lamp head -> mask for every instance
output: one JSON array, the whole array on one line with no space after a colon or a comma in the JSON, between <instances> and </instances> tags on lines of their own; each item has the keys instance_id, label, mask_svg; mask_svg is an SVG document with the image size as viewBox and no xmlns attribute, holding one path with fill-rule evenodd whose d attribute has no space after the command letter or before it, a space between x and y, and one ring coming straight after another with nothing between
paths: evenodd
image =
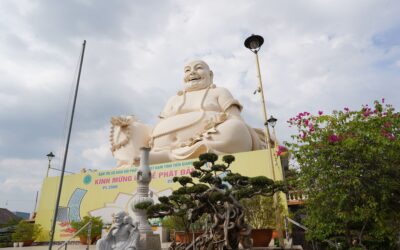
<instances>
[{"instance_id":1,"label":"lamp head","mask_svg":"<svg viewBox=\"0 0 400 250\"><path fill-rule=\"evenodd\" d=\"M270 124L272 128L274 128L276 124L277 120L276 118L271 115L269 119L267 120L268 124Z\"/></svg>"},{"instance_id":2,"label":"lamp head","mask_svg":"<svg viewBox=\"0 0 400 250\"><path fill-rule=\"evenodd\" d=\"M252 34L251 36L246 39L244 43L245 47L251 50L252 52L257 53L261 47L264 42L264 40L262 36Z\"/></svg>"},{"instance_id":3,"label":"lamp head","mask_svg":"<svg viewBox=\"0 0 400 250\"><path fill-rule=\"evenodd\" d=\"M50 162L55 156L51 151L50 153L46 155L48 158Z\"/></svg>"}]
</instances>

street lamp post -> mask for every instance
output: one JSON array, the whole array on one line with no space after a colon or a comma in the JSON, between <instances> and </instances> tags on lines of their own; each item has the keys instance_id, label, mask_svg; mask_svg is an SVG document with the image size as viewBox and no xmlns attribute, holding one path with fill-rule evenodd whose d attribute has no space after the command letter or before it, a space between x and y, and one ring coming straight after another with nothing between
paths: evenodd
<instances>
[{"instance_id":1,"label":"street lamp post","mask_svg":"<svg viewBox=\"0 0 400 250\"><path fill-rule=\"evenodd\" d=\"M273 136L275 139L274 144L275 148L275 152L278 152L278 142L276 134L275 126L278 120L275 117L271 116L270 117L268 120L268 124L271 125L271 126L273 130ZM281 171L282 169L281 175L282 173L282 179L285 180L285 170L283 166L282 165ZM278 156L279 155L275 154L276 166L278 166Z\"/></svg>"},{"instance_id":2,"label":"street lamp post","mask_svg":"<svg viewBox=\"0 0 400 250\"><path fill-rule=\"evenodd\" d=\"M278 152L278 142L275 129L275 126L277 122L277 119L271 115L269 119L268 120L268 124L271 125L271 126L273 130L273 135L275 139L274 144L275 148L275 152ZM285 237L288 241L289 239L288 220L287 217L287 216L285 216L284 226L285 228ZM281 171L282 169L281 175L282 173L282 179L285 180L285 170L283 166L281 166ZM275 159L277 167L278 165L278 156L279 155L275 154Z\"/></svg>"},{"instance_id":3,"label":"street lamp post","mask_svg":"<svg viewBox=\"0 0 400 250\"><path fill-rule=\"evenodd\" d=\"M56 156L51 152L45 156L49 157L48 158L48 166L47 170L46 177L48 177L49 171L51 168L51 160Z\"/></svg>"},{"instance_id":4,"label":"street lamp post","mask_svg":"<svg viewBox=\"0 0 400 250\"><path fill-rule=\"evenodd\" d=\"M267 121L269 126L270 125L272 128L272 132L274 140L274 147L276 153L277 151L278 143L275 130L275 126L277 122L277 119L271 115L269 119ZM278 166L277 159L277 154L274 155L276 166Z\"/></svg>"},{"instance_id":5,"label":"street lamp post","mask_svg":"<svg viewBox=\"0 0 400 250\"><path fill-rule=\"evenodd\" d=\"M268 151L271 165L272 169L272 173L274 181L276 180L275 170L275 166L273 158L272 146L271 144L269 126L268 127L269 120L267 114L266 104L265 99L262 82L258 52L263 44L264 40L262 36L256 35L253 34L245 40L244 44L246 48L247 48L255 54L256 59L257 73L258 81L259 85L257 89L254 93L259 92L261 96L262 106L264 119L265 139L266 146ZM274 197L275 214L278 234L280 246L284 248L284 244L280 216L281 218L278 208L278 197L275 192ZM276 120L274 125L275 127Z\"/></svg>"},{"instance_id":6,"label":"street lamp post","mask_svg":"<svg viewBox=\"0 0 400 250\"><path fill-rule=\"evenodd\" d=\"M271 126L273 129L273 131L277 122L277 119L271 115L269 119L267 121L270 126L271 124ZM275 137L275 134L274 135Z\"/></svg>"}]
</instances>

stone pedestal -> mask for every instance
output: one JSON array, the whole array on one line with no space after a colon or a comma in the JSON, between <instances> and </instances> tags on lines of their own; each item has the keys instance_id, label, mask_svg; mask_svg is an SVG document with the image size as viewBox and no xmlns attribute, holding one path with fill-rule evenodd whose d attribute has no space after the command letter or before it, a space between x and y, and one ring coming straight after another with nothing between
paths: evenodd
<instances>
[{"instance_id":1,"label":"stone pedestal","mask_svg":"<svg viewBox=\"0 0 400 250\"><path fill-rule=\"evenodd\" d=\"M144 202L149 202L153 203L153 199L149 195L149 184L151 181L151 173L149 165L149 148L141 148L142 151L139 168L137 172L137 181L138 185L137 190L137 194L132 203L131 204L131 208L135 215L135 216L139 223L140 241L139 246L139 250L161 250L161 246L160 235L154 234L148 222L148 219L145 210L137 209L136 210L135 205Z\"/></svg>"},{"instance_id":2,"label":"stone pedestal","mask_svg":"<svg viewBox=\"0 0 400 250\"><path fill-rule=\"evenodd\" d=\"M141 233L140 236L139 250L161 250L161 244L160 237L158 234L148 233Z\"/></svg>"}]
</instances>

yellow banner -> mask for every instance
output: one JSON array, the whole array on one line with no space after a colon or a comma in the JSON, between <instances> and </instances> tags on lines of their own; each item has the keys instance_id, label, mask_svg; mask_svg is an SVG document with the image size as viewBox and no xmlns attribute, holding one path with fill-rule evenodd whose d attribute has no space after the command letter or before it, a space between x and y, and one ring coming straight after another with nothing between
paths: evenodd
<instances>
[{"instance_id":1,"label":"yellow banner","mask_svg":"<svg viewBox=\"0 0 400 250\"><path fill-rule=\"evenodd\" d=\"M136 174L137 168L131 168L127 169L117 170L116 169L77 174L65 175L64 180L57 219L57 224L55 232L55 241L62 241L68 239L73 235L73 231L70 226L70 221L76 221L82 219L85 215L97 216L101 216L104 223L111 223L113 213L121 210L130 211L130 204L136 194ZM272 161L275 165L274 173L271 165L271 161L267 150L254 151L234 154L236 159L229 168L233 171L249 177L263 175L273 179L273 174L275 174L276 180L282 180L282 171L279 158L273 157ZM160 164L150 166L152 173L152 180L150 184L150 190L155 201L158 201L158 197L169 195L181 185L172 182L172 178L176 176L185 176L190 174L193 169L192 162L198 159L193 159L184 161ZM59 181L59 177L49 177L44 180L42 187L37 213L36 220L44 229L41 236L37 241L48 241L54 212Z\"/></svg>"}]
</instances>

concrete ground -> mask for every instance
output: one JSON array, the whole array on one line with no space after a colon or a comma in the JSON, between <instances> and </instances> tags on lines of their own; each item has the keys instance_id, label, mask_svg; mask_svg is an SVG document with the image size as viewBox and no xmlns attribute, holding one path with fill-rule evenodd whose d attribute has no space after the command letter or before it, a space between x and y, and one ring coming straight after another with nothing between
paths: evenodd
<instances>
[{"instance_id":1,"label":"concrete ground","mask_svg":"<svg viewBox=\"0 0 400 250\"><path fill-rule=\"evenodd\" d=\"M12 249L15 250L47 250L49 247L45 245L43 246L36 246L22 247L18 247L12 248L14 247L5 248L1 248L10 250ZM70 244L72 245L68 245L67 249L70 250L86 250L88 246L84 245L76 244ZM263 248L265 247L260 247L258 248L252 248L255 250L278 250L282 248L271 247ZM284 248L287 250L300 250L304 249L300 246L294 246L291 248ZM162 250L167 250L169 246L172 243L162 243ZM58 250L59 245L53 245L52 250ZM94 250L96 249L95 245L90 245L89 250ZM66 248L61 248L64 249Z\"/></svg>"},{"instance_id":2,"label":"concrete ground","mask_svg":"<svg viewBox=\"0 0 400 250\"><path fill-rule=\"evenodd\" d=\"M46 246L30 246L28 247L20 247L12 248L14 247L8 248L2 248L5 249L22 250L46 250L50 247ZM82 245L70 245L66 248L69 250L85 250L86 248L86 246ZM92 245L88 248L91 250L95 250L95 245ZM57 245L52 247L53 250L57 250L58 248L58 246ZM64 247L63 249L65 249Z\"/></svg>"},{"instance_id":3,"label":"concrete ground","mask_svg":"<svg viewBox=\"0 0 400 250\"><path fill-rule=\"evenodd\" d=\"M13 248L13 247L6 248L2 248L2 249L6 249L11 250L11 249L16 250L48 250L49 247L47 246L31 246L27 247L17 247ZM74 244L67 246L67 250L84 250L88 247L86 245ZM168 249L170 243L162 243L162 249ZM59 245L53 245L52 250L58 250ZM89 250L94 250L96 249L95 245L90 245ZM62 248L63 250L66 248Z\"/></svg>"},{"instance_id":4,"label":"concrete ground","mask_svg":"<svg viewBox=\"0 0 400 250\"><path fill-rule=\"evenodd\" d=\"M11 248L4 248L2 249L25 250L47 250L48 248L48 246L29 246L31 247L27 247L19 248L21 247ZM86 246L82 245L69 245L67 249L70 250L85 250L86 248ZM281 248L267 247L269 248L254 248L252 249L263 250L277 250ZM301 246L294 247L289 249L287 247L286 250L302 250ZM168 249L168 247L170 243L163 243L162 245L162 249ZM91 245L89 248L89 250L95 250L95 245ZM56 245L51 249L56 250L58 250L57 245Z\"/></svg>"}]
</instances>

